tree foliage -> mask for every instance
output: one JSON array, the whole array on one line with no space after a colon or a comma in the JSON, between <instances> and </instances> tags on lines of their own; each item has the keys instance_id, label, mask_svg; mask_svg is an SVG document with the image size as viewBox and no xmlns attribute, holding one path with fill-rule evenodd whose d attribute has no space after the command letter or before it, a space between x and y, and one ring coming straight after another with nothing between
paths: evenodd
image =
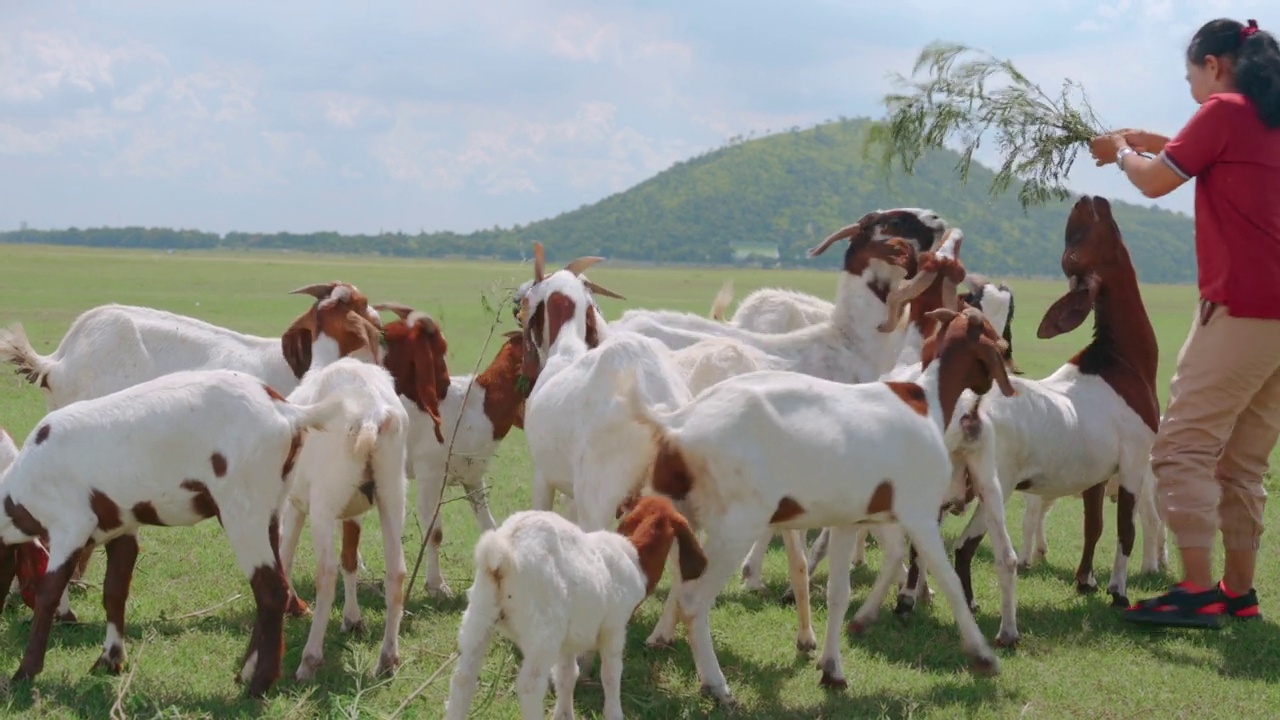
<instances>
[{"instance_id":1,"label":"tree foliage","mask_svg":"<svg viewBox=\"0 0 1280 720\"><path fill-rule=\"evenodd\" d=\"M995 173L975 162L969 170L970 183L961 183L956 172L958 153L934 148L921 153L912 174L887 177L862 155L870 122L863 119L843 119L803 130L794 129L755 139L736 138L734 142L681 162L626 191L559 216L521 226L462 234L451 232L363 235L230 232L224 235L196 231L155 228L94 228L0 233L0 242L170 249L286 249L315 252L368 253L401 257L460 257L517 260L526 259L535 240L546 245L549 263L584 255L600 255L612 260L692 264L776 263L779 267L837 267L843 253L831 252L810 260L804 252L827 234L873 210L905 206L928 206L965 231L964 257L966 266L994 277L1040 276L1059 277L1064 226L1070 202L1054 200L1024 209L1018 198L1019 186L990 194ZM1113 207L1143 282L1193 282L1195 277L1191 221L1184 215L1114 201ZM777 260L734 256L736 248L778 248Z\"/></svg>"}]
</instances>

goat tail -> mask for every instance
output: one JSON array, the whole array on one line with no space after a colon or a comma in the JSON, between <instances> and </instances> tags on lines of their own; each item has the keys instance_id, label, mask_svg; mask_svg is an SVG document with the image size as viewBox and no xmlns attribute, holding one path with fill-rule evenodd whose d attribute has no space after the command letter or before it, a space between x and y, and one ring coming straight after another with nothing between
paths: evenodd
<instances>
[{"instance_id":1,"label":"goat tail","mask_svg":"<svg viewBox=\"0 0 1280 720\"><path fill-rule=\"evenodd\" d=\"M305 430L323 431L327 425L340 417L345 411L345 401L343 397L337 394L328 396L322 401L308 405L294 404L286 401L275 403L275 407L285 418L289 422L292 432L296 434Z\"/></svg>"},{"instance_id":2,"label":"goat tail","mask_svg":"<svg viewBox=\"0 0 1280 720\"><path fill-rule=\"evenodd\" d=\"M723 322L726 320L725 314L732 301L734 294L733 280L729 278L722 286L715 297L712 304L710 312L710 317L715 320Z\"/></svg>"},{"instance_id":3,"label":"goat tail","mask_svg":"<svg viewBox=\"0 0 1280 720\"><path fill-rule=\"evenodd\" d=\"M353 438L352 451L356 458L368 458L374 450L379 437L379 424L372 420L366 419L352 425L351 434Z\"/></svg>"},{"instance_id":4,"label":"goat tail","mask_svg":"<svg viewBox=\"0 0 1280 720\"><path fill-rule=\"evenodd\" d=\"M0 360L16 366L16 372L24 376L29 383L40 386L56 362L48 357L39 355L33 348L21 323L16 323L10 327L0 329Z\"/></svg>"},{"instance_id":5,"label":"goat tail","mask_svg":"<svg viewBox=\"0 0 1280 720\"><path fill-rule=\"evenodd\" d=\"M444 720L465 720L469 715L487 650L500 615L501 585L504 578L510 577L511 563L511 550L505 538L493 530L484 532L476 545L474 558L475 580L468 592L468 604L462 618L458 633L458 657L445 706Z\"/></svg>"}]
</instances>

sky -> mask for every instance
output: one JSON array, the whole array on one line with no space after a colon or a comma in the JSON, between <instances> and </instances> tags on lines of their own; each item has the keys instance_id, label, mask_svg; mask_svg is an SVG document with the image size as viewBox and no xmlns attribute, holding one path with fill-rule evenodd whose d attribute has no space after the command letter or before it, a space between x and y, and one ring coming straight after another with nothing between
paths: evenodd
<instances>
[{"instance_id":1,"label":"sky","mask_svg":"<svg viewBox=\"0 0 1280 720\"><path fill-rule=\"evenodd\" d=\"M1114 127L1141 127L1172 136L1195 110L1184 79L1183 51L1194 29L1213 17L1256 18L1264 30L1280 23L1274 0L1009 1L719 0L490 0L394 2L191 0L180 2L5 0L0 35L0 230L135 225L190 228L216 232L461 232L524 224L576 209L633 186L681 160L720 146L730 137L807 126L844 116L880 117L893 72L907 73L922 47L933 40L956 41L1007 59L1050 92L1068 78L1081 82L1101 117ZM1112 167L1100 168L1082 151L1070 178L1072 189L1187 212L1193 207L1191 184L1156 202L1142 198Z\"/></svg>"}]
</instances>

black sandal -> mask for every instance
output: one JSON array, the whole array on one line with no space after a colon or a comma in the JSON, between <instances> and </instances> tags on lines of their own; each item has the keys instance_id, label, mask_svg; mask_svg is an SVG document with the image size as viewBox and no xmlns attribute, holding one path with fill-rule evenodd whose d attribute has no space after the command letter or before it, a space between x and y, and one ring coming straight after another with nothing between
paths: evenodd
<instances>
[{"instance_id":1,"label":"black sandal","mask_svg":"<svg viewBox=\"0 0 1280 720\"><path fill-rule=\"evenodd\" d=\"M1138 603L1124 611L1123 616L1126 621L1155 626L1218 629L1224 626L1228 600L1217 586L1203 592L1189 592L1183 582L1171 587L1167 593Z\"/></svg>"}]
</instances>

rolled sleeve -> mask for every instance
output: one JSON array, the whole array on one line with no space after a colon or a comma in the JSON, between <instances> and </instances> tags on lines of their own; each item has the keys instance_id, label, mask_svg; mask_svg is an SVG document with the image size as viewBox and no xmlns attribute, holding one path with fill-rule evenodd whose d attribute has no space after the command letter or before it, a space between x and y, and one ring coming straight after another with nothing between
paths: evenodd
<instances>
[{"instance_id":1,"label":"rolled sleeve","mask_svg":"<svg viewBox=\"0 0 1280 720\"><path fill-rule=\"evenodd\" d=\"M1217 97L1210 97L1197 111L1179 133L1165 145L1158 157L1183 179L1190 179L1201 174L1223 155L1227 145L1232 121L1233 109L1232 104Z\"/></svg>"}]
</instances>

